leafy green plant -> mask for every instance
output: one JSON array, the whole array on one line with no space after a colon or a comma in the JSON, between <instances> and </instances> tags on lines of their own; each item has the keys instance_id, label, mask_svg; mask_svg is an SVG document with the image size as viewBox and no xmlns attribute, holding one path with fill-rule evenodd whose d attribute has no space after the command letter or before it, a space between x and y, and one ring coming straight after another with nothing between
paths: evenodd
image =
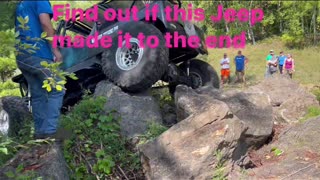
<instances>
[{"instance_id":1,"label":"leafy green plant","mask_svg":"<svg viewBox=\"0 0 320 180\"><path fill-rule=\"evenodd\" d=\"M284 153L283 152L281 149L275 147L271 149L271 152L273 152L275 156L279 156Z\"/></svg>"},{"instance_id":2,"label":"leafy green plant","mask_svg":"<svg viewBox=\"0 0 320 180\"><path fill-rule=\"evenodd\" d=\"M64 143L64 156L72 172L71 175L72 179L83 179L97 178L104 179L112 177L114 173L120 169L123 169L123 172L136 171L140 170L140 161L138 157L138 154L128 148L128 143L126 139L120 135L120 119L115 117L114 112L104 113L103 110L106 99L103 97L96 97L84 96L82 101L71 110L69 114L62 116L61 122L61 126L73 132L74 136Z\"/></svg>"},{"instance_id":3,"label":"leafy green plant","mask_svg":"<svg viewBox=\"0 0 320 180\"><path fill-rule=\"evenodd\" d=\"M41 64L44 68L48 69L52 74L52 77L48 77L43 81L43 85L42 87L46 89L49 92L54 88L58 91L66 90L65 89L64 85L66 84L66 77L68 77L74 80L76 80L78 79L75 75L74 73L71 73L63 71L58 67L61 65L61 62L58 62L50 64L48 62L44 61L42 61ZM59 81L56 80L59 79Z\"/></svg>"}]
</instances>

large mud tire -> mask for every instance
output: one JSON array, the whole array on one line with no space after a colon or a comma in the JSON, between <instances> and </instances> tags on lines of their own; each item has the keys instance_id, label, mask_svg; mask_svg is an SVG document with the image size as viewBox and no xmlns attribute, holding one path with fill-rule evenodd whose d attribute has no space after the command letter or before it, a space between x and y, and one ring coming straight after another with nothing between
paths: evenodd
<instances>
[{"instance_id":1,"label":"large mud tire","mask_svg":"<svg viewBox=\"0 0 320 180\"><path fill-rule=\"evenodd\" d=\"M26 102L23 98L14 96L8 96L0 99L0 134L7 136L17 136L22 127L29 121L30 121L32 117L30 112L28 110L28 106L27 108Z\"/></svg>"},{"instance_id":2,"label":"large mud tire","mask_svg":"<svg viewBox=\"0 0 320 180\"><path fill-rule=\"evenodd\" d=\"M132 92L138 92L143 91L149 88L160 79L164 74L168 65L169 59L169 52L166 46L165 40L163 35L154 25L143 22L131 22L127 24L126 29L123 29L123 35L130 32L131 38L133 48L127 49L124 43L124 48L118 47L118 37L114 38L112 47L105 51L102 55L102 67L104 72L108 79L121 88L125 91ZM159 45L155 48L151 48L146 45L146 37L144 40L144 48L141 48L141 46L137 40L138 33L143 33L147 37L152 35L157 37L159 40ZM126 55L130 54L130 56Z\"/></svg>"}]
</instances>

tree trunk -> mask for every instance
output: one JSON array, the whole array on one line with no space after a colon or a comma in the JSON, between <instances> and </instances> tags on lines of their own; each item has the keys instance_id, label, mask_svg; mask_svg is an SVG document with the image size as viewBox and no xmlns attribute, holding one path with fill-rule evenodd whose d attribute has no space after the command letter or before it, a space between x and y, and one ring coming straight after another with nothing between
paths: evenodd
<instances>
[{"instance_id":1,"label":"tree trunk","mask_svg":"<svg viewBox=\"0 0 320 180\"><path fill-rule=\"evenodd\" d=\"M316 45L317 40L316 42L317 30L317 16L318 6L318 2L317 2L315 7L314 10L313 17L314 15L313 20L313 37L314 45Z\"/></svg>"},{"instance_id":2,"label":"tree trunk","mask_svg":"<svg viewBox=\"0 0 320 180\"><path fill-rule=\"evenodd\" d=\"M224 19L225 30L228 35L229 29L228 24ZM224 11L224 5L222 1L223 0L220 0L220 3L223 7L223 13ZM223 15L224 17L224 12Z\"/></svg>"},{"instance_id":3,"label":"tree trunk","mask_svg":"<svg viewBox=\"0 0 320 180\"><path fill-rule=\"evenodd\" d=\"M255 46L255 42L254 33L252 29L252 25L251 25L250 21L248 22L249 26L249 34L251 35L249 35L251 38L253 46L254 44ZM253 0L250 1L249 12L249 19L251 19L251 12L252 4Z\"/></svg>"}]
</instances>

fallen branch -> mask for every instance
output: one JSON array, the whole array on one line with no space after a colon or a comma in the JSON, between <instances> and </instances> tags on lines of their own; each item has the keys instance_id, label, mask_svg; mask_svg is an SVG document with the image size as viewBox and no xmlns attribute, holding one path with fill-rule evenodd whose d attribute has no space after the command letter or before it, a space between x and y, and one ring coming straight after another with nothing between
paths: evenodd
<instances>
[{"instance_id":1,"label":"fallen branch","mask_svg":"<svg viewBox=\"0 0 320 180\"><path fill-rule=\"evenodd\" d=\"M126 179L126 180L130 180L129 179L121 168L120 166L117 166L120 171Z\"/></svg>"}]
</instances>

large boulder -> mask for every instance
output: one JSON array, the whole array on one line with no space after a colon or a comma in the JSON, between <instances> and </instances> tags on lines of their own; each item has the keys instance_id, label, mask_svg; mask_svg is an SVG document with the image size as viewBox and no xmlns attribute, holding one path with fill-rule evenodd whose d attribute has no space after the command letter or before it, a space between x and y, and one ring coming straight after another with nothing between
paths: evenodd
<instances>
[{"instance_id":1,"label":"large boulder","mask_svg":"<svg viewBox=\"0 0 320 180\"><path fill-rule=\"evenodd\" d=\"M37 179L39 176L43 179L52 179L67 180L69 179L68 170L63 154L63 152L59 143L54 143L52 142L48 144L38 144L28 149L22 150L17 153L14 158L7 162L7 163L4 167L0 169L0 179L18 179L22 177L28 177L31 179Z\"/></svg>"},{"instance_id":2,"label":"large boulder","mask_svg":"<svg viewBox=\"0 0 320 180\"><path fill-rule=\"evenodd\" d=\"M226 166L231 165L230 161L239 159L245 152L240 147L241 140L247 128L244 123L231 113L227 105L219 100L215 100L206 96L198 95L191 89L184 86L178 86L176 90L178 94L181 94L181 98L177 97L177 102L180 102L184 105L178 106L180 111L186 111L185 115L186 119L176 124L153 141L139 147L143 166L146 177L153 180L164 179L205 179L213 177L214 173L219 161L225 161ZM194 112L189 105L194 105L198 109ZM219 152L219 157L215 156ZM188 95L188 98L183 97Z\"/></svg>"},{"instance_id":3,"label":"large boulder","mask_svg":"<svg viewBox=\"0 0 320 180\"><path fill-rule=\"evenodd\" d=\"M283 129L275 141L255 152L254 156L256 160L259 159L257 166L257 168L249 169L246 173L244 179L315 179L319 179L320 169L320 151L319 153L320 145L319 135L320 129L320 117L310 119L303 124L297 124L289 126ZM244 174L237 172L230 173L230 179L237 179Z\"/></svg>"},{"instance_id":4,"label":"large boulder","mask_svg":"<svg viewBox=\"0 0 320 180\"><path fill-rule=\"evenodd\" d=\"M313 106L319 106L319 102L317 101L316 96L310 93L293 80L289 79L284 76L273 76L275 77L268 78L264 80L256 86L251 87L246 91L251 92L267 94L273 107L274 117L275 121L279 123L294 123L298 121L306 114L308 107Z\"/></svg>"},{"instance_id":5,"label":"large boulder","mask_svg":"<svg viewBox=\"0 0 320 180\"><path fill-rule=\"evenodd\" d=\"M140 147L141 155L144 169L148 179L207 179L212 177L219 167L219 163L223 162L224 166L230 167L235 163L242 166L246 166L245 158L249 149L254 149L261 146L267 139L271 135L273 123L272 118L272 109L266 96L258 94L246 94L235 92L225 95L221 91L206 87L196 91L188 87L179 85L176 89L175 98L179 123L175 125L165 132L155 140ZM227 167L224 173L228 173Z\"/></svg>"},{"instance_id":6,"label":"large boulder","mask_svg":"<svg viewBox=\"0 0 320 180\"><path fill-rule=\"evenodd\" d=\"M272 133L274 123L272 114L273 112L270 102L269 98L266 94L257 92L250 92L235 90L230 90L223 92L219 90L208 87L207 86L197 89L197 93L211 97L217 99L226 103L230 109L232 113L236 115L240 120L247 124L248 129L245 133L246 138L245 138L247 146L253 146L256 148L258 148L265 143Z\"/></svg>"},{"instance_id":7,"label":"large boulder","mask_svg":"<svg viewBox=\"0 0 320 180\"><path fill-rule=\"evenodd\" d=\"M128 138L132 138L139 135L145 133L148 127L149 123L153 122L161 124L162 120L160 109L156 101L148 92L144 92L139 94L129 94L124 92L118 87L108 81L101 81L97 86L95 92L95 96L104 96L107 98L107 102L105 105L105 112L115 111L117 115L121 118L121 133Z\"/></svg>"}]
</instances>

